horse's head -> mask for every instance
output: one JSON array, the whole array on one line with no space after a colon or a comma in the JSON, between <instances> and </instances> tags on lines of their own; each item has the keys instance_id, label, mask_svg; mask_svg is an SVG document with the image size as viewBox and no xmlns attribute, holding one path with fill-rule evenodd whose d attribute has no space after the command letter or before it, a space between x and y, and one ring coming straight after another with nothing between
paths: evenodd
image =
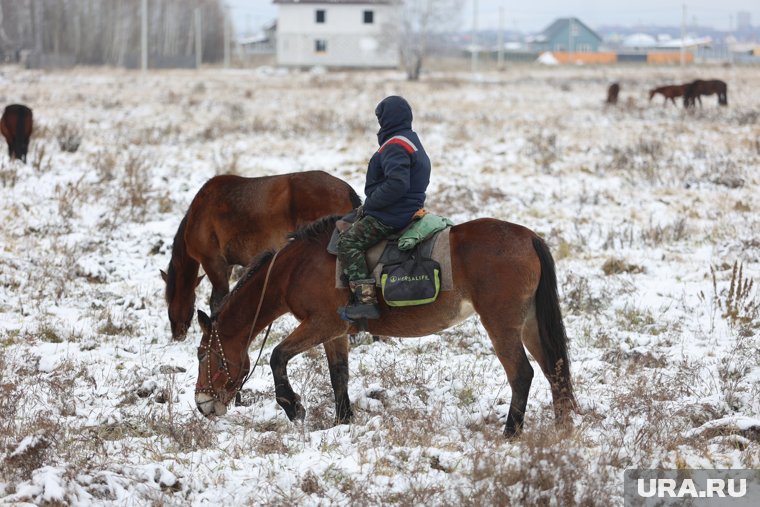
<instances>
[{"instance_id":1,"label":"horse's head","mask_svg":"<svg viewBox=\"0 0 760 507\"><path fill-rule=\"evenodd\" d=\"M191 324L193 316L195 297L195 289L202 279L202 276L197 278L192 286L188 288L179 287L180 279L176 276L176 272L171 264L166 272L160 270L162 278L166 284L165 295L168 310L168 314L173 340L180 340L184 339Z\"/></svg>"},{"instance_id":2,"label":"horse's head","mask_svg":"<svg viewBox=\"0 0 760 507\"><path fill-rule=\"evenodd\" d=\"M195 401L200 412L206 416L216 415L220 416L225 414L229 403L240 389L245 381L250 369L250 360L247 352L247 348L221 337L216 323L203 312L198 310L198 319L203 335L198 351L199 370L195 393Z\"/></svg>"},{"instance_id":3,"label":"horse's head","mask_svg":"<svg viewBox=\"0 0 760 507\"><path fill-rule=\"evenodd\" d=\"M656 89L652 89L650 90L649 91L649 100L651 101L654 96L656 92Z\"/></svg>"}]
</instances>

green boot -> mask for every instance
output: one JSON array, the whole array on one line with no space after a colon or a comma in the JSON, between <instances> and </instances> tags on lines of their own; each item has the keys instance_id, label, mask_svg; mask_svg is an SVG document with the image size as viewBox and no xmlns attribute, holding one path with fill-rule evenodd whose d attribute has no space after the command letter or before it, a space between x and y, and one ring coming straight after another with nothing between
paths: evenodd
<instances>
[{"instance_id":1,"label":"green boot","mask_svg":"<svg viewBox=\"0 0 760 507\"><path fill-rule=\"evenodd\" d=\"M380 315L376 294L376 281L373 279L363 279L348 282L351 292L354 296L353 301L342 310L341 315L350 320L371 319L378 319Z\"/></svg>"}]
</instances>

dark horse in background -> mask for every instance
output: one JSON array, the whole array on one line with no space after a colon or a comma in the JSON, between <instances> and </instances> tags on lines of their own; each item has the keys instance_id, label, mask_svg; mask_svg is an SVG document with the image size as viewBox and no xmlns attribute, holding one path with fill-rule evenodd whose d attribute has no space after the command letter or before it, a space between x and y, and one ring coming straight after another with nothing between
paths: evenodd
<instances>
[{"instance_id":1,"label":"dark horse in background","mask_svg":"<svg viewBox=\"0 0 760 507\"><path fill-rule=\"evenodd\" d=\"M508 436L514 436L522 428L533 372L524 348L534 357L550 383L556 420L562 425L570 424L570 412L577 409L572 386L566 336L559 303L554 262L546 243L532 231L522 226L486 217L451 227L450 248L454 290L441 292L436 301L426 305L389 308L379 294L381 318L367 322L369 333L399 337L418 337L440 332L477 313L490 338L495 353L505 371L513 393L504 432ZM272 350L270 361L277 401L291 421L305 419L305 410L288 379L287 364L294 357L318 345L325 348L335 402L337 423L348 423L353 415L348 394L349 342L346 334L359 332L354 324L341 320L336 310L348 300L348 290L335 288L336 259L326 249L338 216L323 218L291 235L291 240L278 253L266 252L258 256L212 318L199 311L198 316L203 335L198 351L199 369L195 398L199 410L205 415L222 415L252 369L247 347L255 336L278 317L289 312L299 320L299 326Z\"/></svg>"},{"instance_id":2,"label":"dark horse in background","mask_svg":"<svg viewBox=\"0 0 760 507\"><path fill-rule=\"evenodd\" d=\"M727 85L724 81L718 80L696 80L686 86L683 102L685 108L695 107L697 99L702 107L701 95L708 95L717 94L718 100L718 104L724 106L728 106L727 97Z\"/></svg>"},{"instance_id":3,"label":"dark horse in background","mask_svg":"<svg viewBox=\"0 0 760 507\"><path fill-rule=\"evenodd\" d=\"M649 90L649 101L651 102L655 94L661 94L665 99L663 103L664 107L669 99L673 104L673 105L677 106L675 98L683 96L688 85L686 84L682 84L680 85L671 85L663 86Z\"/></svg>"},{"instance_id":4,"label":"dark horse in background","mask_svg":"<svg viewBox=\"0 0 760 507\"><path fill-rule=\"evenodd\" d=\"M190 325L193 315L196 288L202 278L197 276L201 265L213 286L210 301L211 312L216 311L222 299L229 291L229 279L233 265L248 265L255 256L263 250L280 247L284 242L288 233L323 216L348 212L361 204L361 200L349 184L322 171L309 171L274 176L249 178L231 175L216 176L207 181L194 198L175 235L170 263L166 272L161 271L166 287L165 294L173 339L183 339Z\"/></svg>"},{"instance_id":5,"label":"dark horse in background","mask_svg":"<svg viewBox=\"0 0 760 507\"><path fill-rule=\"evenodd\" d=\"M619 92L620 92L620 86L617 82L612 84L608 87L606 103L610 105L614 105L617 104Z\"/></svg>"},{"instance_id":6,"label":"dark horse in background","mask_svg":"<svg viewBox=\"0 0 760 507\"><path fill-rule=\"evenodd\" d=\"M11 104L6 107L0 120L0 131L7 141L9 157L12 159L19 159L26 163L28 148L33 126L33 117L32 110L26 106L21 104Z\"/></svg>"}]
</instances>

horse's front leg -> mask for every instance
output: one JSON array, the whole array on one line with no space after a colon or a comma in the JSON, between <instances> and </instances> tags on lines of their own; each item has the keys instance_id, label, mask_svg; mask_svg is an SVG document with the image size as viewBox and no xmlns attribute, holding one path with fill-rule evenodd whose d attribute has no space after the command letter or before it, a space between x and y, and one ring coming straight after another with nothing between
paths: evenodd
<instances>
[{"instance_id":1,"label":"horse's front leg","mask_svg":"<svg viewBox=\"0 0 760 507\"><path fill-rule=\"evenodd\" d=\"M293 391L288 378L287 367L289 360L301 353L317 345L326 341L325 335L312 328L309 321L305 319L298 328L274 348L270 360L270 364L275 385L275 393L277 402L285 411L291 421L297 420L302 421L305 417L305 410L301 402L300 396Z\"/></svg>"},{"instance_id":2,"label":"horse's front leg","mask_svg":"<svg viewBox=\"0 0 760 507\"><path fill-rule=\"evenodd\" d=\"M277 403L284 409L290 421L298 420L303 421L305 417L305 410L301 402L300 396L293 391L288 378L287 369L288 360L294 356L287 353L281 348L284 342L274 348L270 359L270 363L275 385L275 394Z\"/></svg>"},{"instance_id":3,"label":"horse's front leg","mask_svg":"<svg viewBox=\"0 0 760 507\"><path fill-rule=\"evenodd\" d=\"M202 263L205 272L212 285L212 289L209 302L210 308L213 314L218 310L222 300L229 292L229 277L231 272L231 268L222 257L210 259L204 259Z\"/></svg>"}]
</instances>

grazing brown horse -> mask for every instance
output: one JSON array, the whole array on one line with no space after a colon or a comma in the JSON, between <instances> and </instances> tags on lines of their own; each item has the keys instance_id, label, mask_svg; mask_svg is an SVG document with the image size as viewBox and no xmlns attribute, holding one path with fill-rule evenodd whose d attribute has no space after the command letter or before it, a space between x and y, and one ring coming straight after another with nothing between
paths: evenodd
<instances>
[{"instance_id":1,"label":"grazing brown horse","mask_svg":"<svg viewBox=\"0 0 760 507\"><path fill-rule=\"evenodd\" d=\"M669 99L673 104L677 106L675 98L683 96L686 88L689 85L684 84L680 85L669 85L656 88L649 90L649 101L651 101L655 94L659 94L663 95L665 99L663 103L664 107Z\"/></svg>"},{"instance_id":2,"label":"grazing brown horse","mask_svg":"<svg viewBox=\"0 0 760 507\"><path fill-rule=\"evenodd\" d=\"M504 432L508 436L516 435L522 427L533 373L524 347L531 353L550 382L557 423L568 424L570 411L576 409L567 351L567 339L559 306L554 261L544 241L528 228L487 217L453 226L450 232L450 248L454 290L441 292L434 304L389 309L380 296L381 319L368 322L369 333L400 337L417 337L439 332L456 324L474 313L478 313L512 389L512 398ZM276 399L291 421L305 418L305 410L288 380L287 363L295 356L321 344L325 348L335 398L337 423L348 423L352 416L348 390L348 334L358 330L353 324L340 319L336 310L347 302L348 290L335 288L335 258L325 250L338 216L323 218L291 235L291 241L277 253L266 252L258 256L212 318L199 311L198 316L203 335L198 351L199 371L195 397L198 408L204 415L224 415L228 404L243 384L251 368L248 347L253 337L278 317L290 311L301 324L272 351L270 364L274 379Z\"/></svg>"},{"instance_id":3,"label":"grazing brown horse","mask_svg":"<svg viewBox=\"0 0 760 507\"><path fill-rule=\"evenodd\" d=\"M231 175L216 176L207 181L195 196L175 235L170 263L166 272L160 271L166 285L165 295L173 339L183 339L192 320L195 300L195 289L203 277L197 277L201 265L213 286L209 305L213 313L229 290L229 279L233 265L247 265L260 251L281 246L289 232L320 217L337 213L345 213L361 205L361 200L349 184L322 171L309 171L274 176L250 178Z\"/></svg>"},{"instance_id":4,"label":"grazing brown horse","mask_svg":"<svg viewBox=\"0 0 760 507\"><path fill-rule=\"evenodd\" d=\"M617 104L618 96L620 91L620 87L619 83L613 83L608 87L606 103L612 105Z\"/></svg>"},{"instance_id":5,"label":"grazing brown horse","mask_svg":"<svg viewBox=\"0 0 760 507\"><path fill-rule=\"evenodd\" d=\"M717 94L718 98L718 104L724 106L728 106L727 97L727 85L724 81L718 80L696 80L686 86L683 102L685 108L695 107L697 99L702 107L701 95L706 95Z\"/></svg>"},{"instance_id":6,"label":"grazing brown horse","mask_svg":"<svg viewBox=\"0 0 760 507\"><path fill-rule=\"evenodd\" d=\"M26 106L21 104L11 104L6 107L0 120L0 131L7 141L8 147L8 152L11 159L19 159L26 163L28 148L33 126L33 117L32 110Z\"/></svg>"}]
</instances>

